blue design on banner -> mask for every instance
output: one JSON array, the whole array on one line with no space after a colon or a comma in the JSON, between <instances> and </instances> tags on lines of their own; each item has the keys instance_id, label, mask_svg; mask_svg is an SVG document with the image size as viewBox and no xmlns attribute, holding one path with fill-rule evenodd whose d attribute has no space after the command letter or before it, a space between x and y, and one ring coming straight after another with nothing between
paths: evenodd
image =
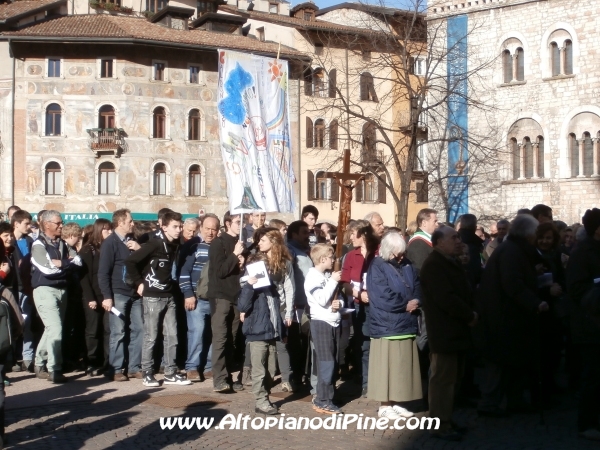
<instances>
[{"instance_id":1,"label":"blue design on banner","mask_svg":"<svg viewBox=\"0 0 600 450\"><path fill-rule=\"evenodd\" d=\"M242 94L246 88L252 86L253 82L253 78L251 74L244 70L238 62L236 66L230 73L228 78L225 82L225 90L228 96L220 101L218 105L219 111L225 119L235 124L239 125L243 124L246 117L246 109L243 102Z\"/></svg>"},{"instance_id":2,"label":"blue design on banner","mask_svg":"<svg viewBox=\"0 0 600 450\"><path fill-rule=\"evenodd\" d=\"M448 183L449 221L453 223L457 220L459 216L468 212L468 108L467 99L468 91L467 76L468 68L467 51L468 19L466 15L449 18L447 22L447 39L448 55L447 59L448 101L448 128L447 133L449 137L448 150Z\"/></svg>"}]
</instances>

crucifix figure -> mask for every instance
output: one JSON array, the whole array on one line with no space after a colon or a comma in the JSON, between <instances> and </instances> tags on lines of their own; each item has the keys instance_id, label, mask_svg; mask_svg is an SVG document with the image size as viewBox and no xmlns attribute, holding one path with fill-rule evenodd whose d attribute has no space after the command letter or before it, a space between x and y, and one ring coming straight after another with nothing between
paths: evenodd
<instances>
[{"instance_id":1,"label":"crucifix figure","mask_svg":"<svg viewBox=\"0 0 600 450\"><path fill-rule=\"evenodd\" d=\"M351 215L352 190L363 180L364 175L350 173L350 150L346 149L344 153L343 162L343 168L342 172L327 172L322 176L335 179L337 183L333 188L337 189L341 188L337 236L344 236L345 231ZM341 270L341 261L343 245L340 241L336 246L336 260L334 270L336 271Z\"/></svg>"}]
</instances>

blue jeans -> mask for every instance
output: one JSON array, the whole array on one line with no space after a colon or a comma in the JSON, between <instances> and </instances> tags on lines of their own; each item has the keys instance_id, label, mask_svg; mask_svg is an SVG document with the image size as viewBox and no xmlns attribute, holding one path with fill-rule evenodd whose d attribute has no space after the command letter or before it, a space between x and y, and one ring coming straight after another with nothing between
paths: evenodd
<instances>
[{"instance_id":1,"label":"blue jeans","mask_svg":"<svg viewBox=\"0 0 600 450\"><path fill-rule=\"evenodd\" d=\"M32 315L34 308L34 303L32 298L21 292L19 294L19 305L24 318L23 329L23 346L22 355L24 361L33 361L35 350L33 340L33 334L31 330L31 325Z\"/></svg>"},{"instance_id":2,"label":"blue jeans","mask_svg":"<svg viewBox=\"0 0 600 450\"><path fill-rule=\"evenodd\" d=\"M185 365L186 371L191 370L197 370L201 373L212 369L211 355L212 348L211 343L212 338L211 325L210 306L209 301L198 299L195 310L190 311L186 310L187 326L187 359Z\"/></svg>"},{"instance_id":3,"label":"blue jeans","mask_svg":"<svg viewBox=\"0 0 600 450\"><path fill-rule=\"evenodd\" d=\"M142 299L114 293L114 307L124 315L125 320L109 312L110 342L109 360L112 374L123 371L126 362L128 362L128 373L138 373L141 369L141 360L143 337Z\"/></svg>"},{"instance_id":4,"label":"blue jeans","mask_svg":"<svg viewBox=\"0 0 600 450\"><path fill-rule=\"evenodd\" d=\"M154 348L158 334L159 327L162 325L163 336L164 366L164 371L165 375L173 375L177 370L177 366L175 362L178 342L177 334L176 305L173 297L166 297L162 298L154 297L143 297L143 303L144 333L143 338L142 361L142 370L145 372L153 372L154 358Z\"/></svg>"}]
</instances>

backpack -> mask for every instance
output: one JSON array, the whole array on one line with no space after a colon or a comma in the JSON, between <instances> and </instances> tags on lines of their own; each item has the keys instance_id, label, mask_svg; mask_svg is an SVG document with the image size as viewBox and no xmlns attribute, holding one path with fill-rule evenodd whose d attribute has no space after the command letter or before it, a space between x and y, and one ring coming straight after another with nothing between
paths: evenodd
<instances>
[{"instance_id":1,"label":"backpack","mask_svg":"<svg viewBox=\"0 0 600 450\"><path fill-rule=\"evenodd\" d=\"M200 276L196 285L196 297L198 298L207 299L208 294L209 270L209 260L204 265Z\"/></svg>"}]
</instances>

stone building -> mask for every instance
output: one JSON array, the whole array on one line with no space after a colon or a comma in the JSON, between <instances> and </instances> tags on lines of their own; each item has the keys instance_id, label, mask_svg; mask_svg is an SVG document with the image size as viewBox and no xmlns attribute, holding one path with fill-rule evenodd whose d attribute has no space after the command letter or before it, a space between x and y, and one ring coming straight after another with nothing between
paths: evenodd
<instances>
[{"instance_id":1,"label":"stone building","mask_svg":"<svg viewBox=\"0 0 600 450\"><path fill-rule=\"evenodd\" d=\"M162 207L196 215L201 209L221 215L227 208L226 183L220 148L217 118L218 49L222 48L301 61L307 59L300 51L242 36L244 19L216 12L216 4L210 2L148 2L146 11L131 3L104 3L58 0L27 0L0 6L2 32L0 46L0 99L3 109L0 125L2 148L1 164L0 209L5 210L11 203L32 211L51 208L67 213L107 213L126 206L136 213L154 213ZM298 80L290 79L291 92L296 92ZM292 134L297 133L297 121L291 117Z\"/></svg>"},{"instance_id":2,"label":"stone building","mask_svg":"<svg viewBox=\"0 0 600 450\"><path fill-rule=\"evenodd\" d=\"M396 193L399 189L399 176L389 164L393 153L407 138L406 133L389 133L394 143L391 147L383 144L377 130L368 124L368 118L373 118L384 128L401 130L398 121L406 118L410 113L410 102L402 98L394 91L393 70L381 64L385 46L380 43L391 36L379 14L393 17L397 10L345 3L321 10L310 1L297 4L292 9L286 1L264 0L229 0L228 5L219 7L220 11L246 18L244 32L258 40L292 47L310 56L312 61L302 72L302 83L298 86L299 108L291 115L297 115L299 126L298 136L300 204L312 203L319 208L321 220L338 221L339 192L329 172L341 169L340 159L345 148L351 149L352 171L364 173L366 178L355 187L352 205L352 217L359 218L372 211L379 212L387 225L395 225L398 212L387 183ZM427 204L423 196L410 195L409 216L416 216L416 211ZM345 108L344 103L350 104L350 113ZM386 181L382 183L372 172Z\"/></svg>"},{"instance_id":3,"label":"stone building","mask_svg":"<svg viewBox=\"0 0 600 450\"><path fill-rule=\"evenodd\" d=\"M468 210L482 217L512 216L519 209L541 203L549 205L554 209L555 218L569 223L578 222L586 209L600 204L599 148L600 144L600 109L597 104L600 93L599 63L597 57L600 32L594 19L598 13L598 4L583 0L430 0L428 14L428 26L445 29L462 20L468 29L467 46L468 63L472 66L477 61L488 61L490 66L482 69L474 82L469 84L470 93L494 109L494 122L490 124L489 115L478 108L468 108L468 129L500 134L496 172L484 186L479 185L468 192Z\"/></svg>"}]
</instances>

